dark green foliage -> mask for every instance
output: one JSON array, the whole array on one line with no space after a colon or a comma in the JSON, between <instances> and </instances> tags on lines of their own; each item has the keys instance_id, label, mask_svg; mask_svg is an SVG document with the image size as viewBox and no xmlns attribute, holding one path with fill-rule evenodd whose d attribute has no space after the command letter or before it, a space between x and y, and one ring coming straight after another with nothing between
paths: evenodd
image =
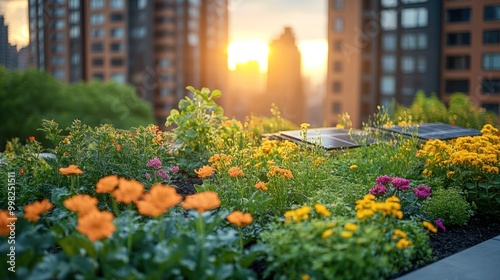
<instances>
[{"instance_id":1,"label":"dark green foliage","mask_svg":"<svg viewBox=\"0 0 500 280\"><path fill-rule=\"evenodd\" d=\"M426 216L432 221L442 217L445 225L466 225L472 214L470 205L463 196L463 192L458 188L450 187L452 188L438 188L434 190L432 196L425 201L423 206L423 210Z\"/></svg>"}]
</instances>

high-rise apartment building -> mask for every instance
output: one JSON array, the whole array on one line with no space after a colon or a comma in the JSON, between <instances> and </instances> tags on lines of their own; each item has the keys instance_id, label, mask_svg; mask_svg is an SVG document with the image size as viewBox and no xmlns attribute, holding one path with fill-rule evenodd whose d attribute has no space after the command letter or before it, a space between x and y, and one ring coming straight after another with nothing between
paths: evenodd
<instances>
[{"instance_id":1,"label":"high-rise apartment building","mask_svg":"<svg viewBox=\"0 0 500 280\"><path fill-rule=\"evenodd\" d=\"M349 113L354 126L358 127L374 113L377 105L387 105L393 100L406 106L411 104L416 93L422 91L428 94L435 93L444 101L448 100L450 92L466 92L476 104L498 113L498 106L500 102L500 92L498 84L498 72L500 60L498 35L500 31L500 2L493 0L440 1L436 0L363 0L355 1L333 0L328 2L328 37L329 43L327 89L323 110L325 122L329 125L336 125L340 113ZM480 98L475 97L475 91L479 92Z\"/></svg>"},{"instance_id":2,"label":"high-rise apartment building","mask_svg":"<svg viewBox=\"0 0 500 280\"><path fill-rule=\"evenodd\" d=\"M68 82L99 80L133 84L139 95L153 104L158 123L162 124L170 111L186 93L185 87L189 85L199 88L203 87L224 90L227 72L227 57L228 19L227 0L209 0L205 1L183 0L66 0L29 0L30 42L31 65L48 72L58 79Z\"/></svg>"},{"instance_id":3,"label":"high-rise apartment building","mask_svg":"<svg viewBox=\"0 0 500 280\"><path fill-rule=\"evenodd\" d=\"M305 122L305 99L303 94L303 90L301 70L301 55L295 43L295 38L292 29L286 26L280 37L272 41L269 45L268 70L267 92L264 103L270 105L273 103L277 105L280 110L282 117L298 125Z\"/></svg>"}]
</instances>

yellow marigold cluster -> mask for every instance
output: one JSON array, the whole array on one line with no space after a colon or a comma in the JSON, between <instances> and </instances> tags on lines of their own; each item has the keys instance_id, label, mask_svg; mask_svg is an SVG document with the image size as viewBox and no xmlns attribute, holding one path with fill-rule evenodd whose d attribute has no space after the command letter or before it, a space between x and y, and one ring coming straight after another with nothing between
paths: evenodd
<instances>
[{"instance_id":1,"label":"yellow marigold cluster","mask_svg":"<svg viewBox=\"0 0 500 280\"><path fill-rule=\"evenodd\" d=\"M356 201L356 208L357 212L355 217L362 220L365 219L370 218L377 212L381 212L383 216L392 215L400 220L403 216L403 212L401 211L401 207L399 198L392 196L388 198L383 202L379 202L375 201L375 196L371 194L366 194L363 199Z\"/></svg>"},{"instance_id":2,"label":"yellow marigold cluster","mask_svg":"<svg viewBox=\"0 0 500 280\"><path fill-rule=\"evenodd\" d=\"M392 238L392 240L396 241L397 239L396 247L399 249L403 249L407 247L412 244L412 241L407 239L407 234L404 232L398 229L395 229Z\"/></svg>"},{"instance_id":3,"label":"yellow marigold cluster","mask_svg":"<svg viewBox=\"0 0 500 280\"><path fill-rule=\"evenodd\" d=\"M423 221L422 223L425 228L434 233L438 232L437 231L437 228L431 223L427 221Z\"/></svg>"},{"instance_id":4,"label":"yellow marigold cluster","mask_svg":"<svg viewBox=\"0 0 500 280\"><path fill-rule=\"evenodd\" d=\"M232 159L233 158L229 155L221 154L215 154L209 158L209 162L213 168L219 171L225 166L227 166L231 163Z\"/></svg>"},{"instance_id":5,"label":"yellow marigold cluster","mask_svg":"<svg viewBox=\"0 0 500 280\"><path fill-rule=\"evenodd\" d=\"M268 172L267 171L267 176L270 177L278 175L280 175L288 179L290 179L294 177L292 172L291 171L287 169L283 169L277 166L272 166Z\"/></svg>"},{"instance_id":6,"label":"yellow marigold cluster","mask_svg":"<svg viewBox=\"0 0 500 280\"><path fill-rule=\"evenodd\" d=\"M328 217L331 215L330 211L327 209L325 205L321 204L315 204L314 207L317 213L323 216Z\"/></svg>"},{"instance_id":7,"label":"yellow marigold cluster","mask_svg":"<svg viewBox=\"0 0 500 280\"><path fill-rule=\"evenodd\" d=\"M351 223L346 223L344 226L344 231L341 232L341 237L346 238L351 238L353 236L353 232L357 230L358 229L358 225Z\"/></svg>"},{"instance_id":8,"label":"yellow marigold cluster","mask_svg":"<svg viewBox=\"0 0 500 280\"><path fill-rule=\"evenodd\" d=\"M309 214L312 209L312 208L308 206L304 206L297 209L288 211L284 214L286 221L285 223L289 223L292 221L300 222L301 221L306 220L309 216Z\"/></svg>"}]
</instances>

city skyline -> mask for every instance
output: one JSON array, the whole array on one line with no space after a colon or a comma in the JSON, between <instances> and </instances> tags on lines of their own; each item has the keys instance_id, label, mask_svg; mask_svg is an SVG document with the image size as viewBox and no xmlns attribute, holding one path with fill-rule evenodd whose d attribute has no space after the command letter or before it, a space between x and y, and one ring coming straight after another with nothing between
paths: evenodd
<instances>
[{"instance_id":1,"label":"city skyline","mask_svg":"<svg viewBox=\"0 0 500 280\"><path fill-rule=\"evenodd\" d=\"M294 0L290 1L282 0L267 1L263 0L248 1L238 0L229 0L229 47L232 43L259 42L266 45L278 36L284 27L289 26L293 29L297 39L297 44L302 56L302 62L303 76L311 78L315 82L321 83L326 76L326 60L327 54L326 25L327 19L326 10L327 1L316 0L312 1L302 1ZM0 2L0 13L4 13L6 23L9 27L9 42L18 46L18 50L29 42L27 8L28 1L22 0L9 0ZM249 60L258 60L263 72L267 71L267 57L262 57L265 53L261 52L246 55L239 58L229 57L230 63L236 59L240 62L245 62Z\"/></svg>"}]
</instances>

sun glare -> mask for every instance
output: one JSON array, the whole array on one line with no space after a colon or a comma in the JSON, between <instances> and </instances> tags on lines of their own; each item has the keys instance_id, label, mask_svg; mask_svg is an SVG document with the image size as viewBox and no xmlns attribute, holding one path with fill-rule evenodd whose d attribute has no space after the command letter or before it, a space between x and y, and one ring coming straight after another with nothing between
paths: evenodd
<instances>
[{"instance_id":1,"label":"sun glare","mask_svg":"<svg viewBox=\"0 0 500 280\"><path fill-rule=\"evenodd\" d=\"M318 75L326 73L327 61L327 57L328 45L326 40L312 40L300 42L298 46L300 50L302 58L302 67L303 73L309 73L314 75Z\"/></svg>"},{"instance_id":2,"label":"sun glare","mask_svg":"<svg viewBox=\"0 0 500 280\"><path fill-rule=\"evenodd\" d=\"M252 40L241 40L235 41L229 44L228 49L228 68L233 71L238 63L245 63L249 61L257 61L259 65L261 73L267 71L267 63L269 48L266 42L258 39Z\"/></svg>"}]
</instances>

